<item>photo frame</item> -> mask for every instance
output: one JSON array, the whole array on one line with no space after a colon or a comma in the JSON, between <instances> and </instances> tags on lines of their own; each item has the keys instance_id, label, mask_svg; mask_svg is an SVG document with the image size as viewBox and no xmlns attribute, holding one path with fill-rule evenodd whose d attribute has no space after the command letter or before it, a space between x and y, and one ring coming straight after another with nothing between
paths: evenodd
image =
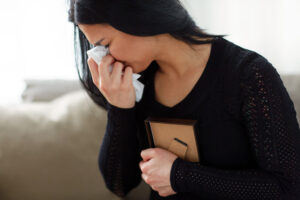
<instances>
[{"instance_id":1,"label":"photo frame","mask_svg":"<svg viewBox=\"0 0 300 200\"><path fill-rule=\"evenodd\" d=\"M200 162L200 157L198 149L198 130L198 121L189 119L169 118L161 118L147 117L144 121L145 123L148 139L149 146L152 148L157 147L162 148L171 152L175 154L184 160L192 162Z\"/></svg>"}]
</instances>

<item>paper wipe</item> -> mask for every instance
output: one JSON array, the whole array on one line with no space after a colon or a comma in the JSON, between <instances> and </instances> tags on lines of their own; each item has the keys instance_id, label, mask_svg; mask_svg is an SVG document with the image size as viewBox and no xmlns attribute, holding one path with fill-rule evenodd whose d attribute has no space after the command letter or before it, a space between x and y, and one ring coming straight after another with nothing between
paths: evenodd
<instances>
[{"instance_id":1,"label":"paper wipe","mask_svg":"<svg viewBox=\"0 0 300 200\"><path fill-rule=\"evenodd\" d=\"M103 57L109 53L109 49L103 46L97 46L87 51L87 54L89 58L91 58L99 65ZM136 97L136 102L138 102L141 100L144 88L144 84L137 80L141 75L136 73L133 73L132 75L133 85L135 89ZM113 71L112 70L112 65L110 65L109 68L109 72Z\"/></svg>"}]
</instances>

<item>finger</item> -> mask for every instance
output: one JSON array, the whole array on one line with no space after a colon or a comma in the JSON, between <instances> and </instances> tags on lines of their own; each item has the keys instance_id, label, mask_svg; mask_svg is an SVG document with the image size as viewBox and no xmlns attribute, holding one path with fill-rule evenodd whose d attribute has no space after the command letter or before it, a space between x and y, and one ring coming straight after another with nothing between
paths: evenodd
<instances>
[{"instance_id":1,"label":"finger","mask_svg":"<svg viewBox=\"0 0 300 200\"><path fill-rule=\"evenodd\" d=\"M142 173L147 174L149 174L150 170L149 172L150 168L150 165L151 161L140 161L139 166L142 172Z\"/></svg>"},{"instance_id":2,"label":"finger","mask_svg":"<svg viewBox=\"0 0 300 200\"><path fill-rule=\"evenodd\" d=\"M99 75L97 63L91 58L88 58L88 66L92 76L93 81L96 86L98 86L99 82L98 81Z\"/></svg>"},{"instance_id":3,"label":"finger","mask_svg":"<svg viewBox=\"0 0 300 200\"><path fill-rule=\"evenodd\" d=\"M125 70L123 80L123 84L128 87L132 84L132 68L128 66L125 68Z\"/></svg>"},{"instance_id":4,"label":"finger","mask_svg":"<svg viewBox=\"0 0 300 200\"><path fill-rule=\"evenodd\" d=\"M121 78L122 74L122 73L124 65L120 62L116 61L118 62L116 62L113 64L113 68L112 72L111 77L112 84L119 86L121 82L122 76Z\"/></svg>"},{"instance_id":5,"label":"finger","mask_svg":"<svg viewBox=\"0 0 300 200\"><path fill-rule=\"evenodd\" d=\"M142 173L141 176L145 183L150 184L149 181L149 176L147 176L147 175Z\"/></svg>"},{"instance_id":6,"label":"finger","mask_svg":"<svg viewBox=\"0 0 300 200\"><path fill-rule=\"evenodd\" d=\"M144 161L140 161L139 164L139 166L142 172L143 166L143 164L146 162Z\"/></svg>"},{"instance_id":7,"label":"finger","mask_svg":"<svg viewBox=\"0 0 300 200\"><path fill-rule=\"evenodd\" d=\"M100 76L100 80L102 80L106 82L108 82L108 81L110 77L109 67L115 60L111 55L107 55L103 57L98 67L98 69Z\"/></svg>"},{"instance_id":8,"label":"finger","mask_svg":"<svg viewBox=\"0 0 300 200\"><path fill-rule=\"evenodd\" d=\"M153 159L154 154L153 156L154 152L154 148L150 148L146 149L142 151L141 152L141 156L144 161L147 161L151 159L152 157Z\"/></svg>"}]
</instances>

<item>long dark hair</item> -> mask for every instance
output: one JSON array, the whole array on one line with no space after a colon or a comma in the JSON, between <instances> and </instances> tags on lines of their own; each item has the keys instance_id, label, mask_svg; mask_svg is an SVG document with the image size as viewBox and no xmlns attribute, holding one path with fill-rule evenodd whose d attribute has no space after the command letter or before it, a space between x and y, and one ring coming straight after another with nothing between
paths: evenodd
<instances>
[{"instance_id":1,"label":"long dark hair","mask_svg":"<svg viewBox=\"0 0 300 200\"><path fill-rule=\"evenodd\" d=\"M162 26L153 26L158 30L154 30L152 34L146 33L146 27L140 26L138 31L134 30L134 26L127 28L126 26L127 33L139 36L154 35L164 31L168 33L175 38L184 42L191 46L193 44L204 44L211 43L215 38L227 36L225 35L214 35L206 33L204 30L197 26L184 7L180 2L180 0L165 0L159 1L155 0L152 4L143 2L139 3L134 0L69 0L68 22L69 21L74 23L74 44L76 67L80 81L89 95L96 104L106 109L107 101L93 82L91 74L88 67L87 60L88 59L86 51L93 47L88 41L82 31L78 28L78 24L112 24L107 13L108 9L111 4L110 2L124 2L128 1L127 4L131 4L128 2L135 2L130 6L136 6L130 12L135 14L135 19L144 19L148 20L150 24L154 24L157 22L163 23ZM171 29L170 26L176 27L177 20L181 20L184 19L185 27L178 29ZM150 12L138 12L139 8ZM157 9L165 9L162 11L157 13ZM120 23L124 27L127 23ZM167 31L161 29L168 27ZM178 18L183 15L186 18ZM146 24L144 20L141 24ZM153 14L152 11L159 14ZM123 16L128 13L123 13Z\"/></svg>"}]
</instances>

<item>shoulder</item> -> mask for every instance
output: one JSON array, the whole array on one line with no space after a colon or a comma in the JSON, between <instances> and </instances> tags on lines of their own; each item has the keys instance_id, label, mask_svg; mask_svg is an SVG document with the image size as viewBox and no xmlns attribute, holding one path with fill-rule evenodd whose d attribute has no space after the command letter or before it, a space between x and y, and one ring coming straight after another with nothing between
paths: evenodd
<instances>
[{"instance_id":1,"label":"shoulder","mask_svg":"<svg viewBox=\"0 0 300 200\"><path fill-rule=\"evenodd\" d=\"M262 55L254 51L238 45L225 39L221 39L221 42L224 43L223 54L223 59L222 67L224 67L223 72L224 78L228 81L230 80L235 81L242 82L254 80L261 76L273 76L278 78L279 74L274 66Z\"/></svg>"},{"instance_id":2,"label":"shoulder","mask_svg":"<svg viewBox=\"0 0 300 200\"><path fill-rule=\"evenodd\" d=\"M220 71L219 75L220 83L222 87L222 91L224 95L224 102L229 112L239 116L240 107L245 96L249 95L249 90L254 93L258 93L263 84L268 85L272 84L279 85L277 84L283 85L279 75L277 71L269 61L265 57L254 51L237 45L227 40L223 39L222 43L224 47L222 50L222 56L220 66Z\"/></svg>"}]
</instances>

